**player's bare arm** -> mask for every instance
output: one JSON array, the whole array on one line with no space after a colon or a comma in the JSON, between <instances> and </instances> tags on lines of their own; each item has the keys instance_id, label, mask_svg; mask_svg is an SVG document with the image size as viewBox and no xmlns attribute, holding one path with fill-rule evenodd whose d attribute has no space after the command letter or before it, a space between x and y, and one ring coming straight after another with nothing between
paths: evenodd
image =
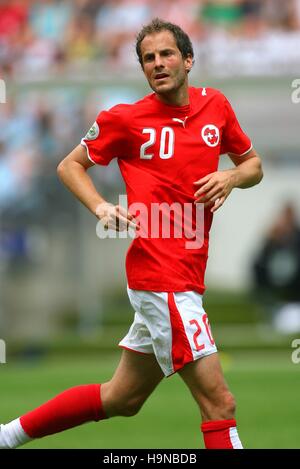
<instances>
[{"instance_id":1,"label":"player's bare arm","mask_svg":"<svg viewBox=\"0 0 300 469\"><path fill-rule=\"evenodd\" d=\"M132 215L119 205L115 206L104 199L95 187L93 182L87 171L91 167L95 164L88 159L86 150L82 145L78 145L71 153L66 156L58 166L57 170L59 178L70 191L95 215L99 218L104 225L106 229L115 229L118 231L126 230L129 226L136 228Z\"/></svg>"},{"instance_id":2,"label":"player's bare arm","mask_svg":"<svg viewBox=\"0 0 300 469\"><path fill-rule=\"evenodd\" d=\"M199 187L194 195L196 199L194 203L204 203L205 207L212 206L211 211L214 212L223 205L229 195L234 188L249 188L259 183L263 176L261 161L260 157L254 149L251 149L246 155L240 156L232 154L228 155L235 165L235 168L211 173L197 181L194 184Z\"/></svg>"}]
</instances>

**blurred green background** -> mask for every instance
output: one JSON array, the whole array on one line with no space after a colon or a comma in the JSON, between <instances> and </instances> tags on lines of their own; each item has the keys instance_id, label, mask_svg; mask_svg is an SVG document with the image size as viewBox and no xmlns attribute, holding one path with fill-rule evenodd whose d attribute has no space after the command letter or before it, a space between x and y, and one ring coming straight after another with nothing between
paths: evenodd
<instances>
[{"instance_id":1,"label":"blurred green background","mask_svg":"<svg viewBox=\"0 0 300 469\"><path fill-rule=\"evenodd\" d=\"M94 122L99 111L121 102L133 102L150 92L134 55L134 38L141 25L156 16L181 24L194 42L195 64L190 76L191 85L219 88L229 99L243 128L249 135L263 160L264 178L259 186L245 191L235 190L215 217L211 237L204 303L220 353L226 379L237 400L237 422L242 443L249 448L299 448L300 409L299 404L300 371L299 354L292 344L300 337L300 193L299 176L300 166L299 119L300 9L298 0L226 0L139 0L79 0L11 1L1 0L0 6L0 92L7 91L0 99L0 422L6 422L35 407L64 389L79 384L101 382L110 378L120 356L117 344L127 331L134 315L126 295L124 260L130 239L99 239L96 234L96 220L61 186L56 174L56 166L80 141ZM25 448L203 448L198 409L177 375L163 381L137 416L90 424L30 444ZM114 160L108 168L96 167L89 170L96 186L109 201L116 203L125 190ZM221 157L220 168L225 169L229 164L227 156Z\"/></svg>"}]
</instances>

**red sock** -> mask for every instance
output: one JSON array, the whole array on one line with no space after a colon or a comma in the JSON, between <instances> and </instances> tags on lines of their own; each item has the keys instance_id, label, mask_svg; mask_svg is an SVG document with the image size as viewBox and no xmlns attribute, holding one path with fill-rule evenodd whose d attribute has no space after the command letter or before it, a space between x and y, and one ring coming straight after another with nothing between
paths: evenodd
<instances>
[{"instance_id":1,"label":"red sock","mask_svg":"<svg viewBox=\"0 0 300 469\"><path fill-rule=\"evenodd\" d=\"M206 449L241 449L243 448L238 435L236 427L236 419L229 419L225 420L208 421L201 424L201 429L203 433L204 441Z\"/></svg>"},{"instance_id":2,"label":"red sock","mask_svg":"<svg viewBox=\"0 0 300 469\"><path fill-rule=\"evenodd\" d=\"M20 417L20 423L25 432L32 438L37 438L56 433L82 424L92 420L96 421L106 418L102 405L100 394L100 384L90 384L73 387L61 393L52 399L35 409Z\"/></svg>"}]
</instances>

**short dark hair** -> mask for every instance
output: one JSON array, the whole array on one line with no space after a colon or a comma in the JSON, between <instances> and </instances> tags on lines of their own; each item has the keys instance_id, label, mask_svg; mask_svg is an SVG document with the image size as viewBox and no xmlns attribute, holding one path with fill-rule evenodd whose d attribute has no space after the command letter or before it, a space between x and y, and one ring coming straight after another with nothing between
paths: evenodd
<instances>
[{"instance_id":1,"label":"short dark hair","mask_svg":"<svg viewBox=\"0 0 300 469\"><path fill-rule=\"evenodd\" d=\"M189 56L194 57L194 53L193 48L191 41L189 37L179 26L169 22L164 21L158 18L155 18L148 24L144 26L138 34L136 38L136 52L140 63L143 69L143 62L141 50L141 43L146 36L151 34L158 33L164 31L170 31L173 35L175 39L176 44L182 55L184 59Z\"/></svg>"}]
</instances>

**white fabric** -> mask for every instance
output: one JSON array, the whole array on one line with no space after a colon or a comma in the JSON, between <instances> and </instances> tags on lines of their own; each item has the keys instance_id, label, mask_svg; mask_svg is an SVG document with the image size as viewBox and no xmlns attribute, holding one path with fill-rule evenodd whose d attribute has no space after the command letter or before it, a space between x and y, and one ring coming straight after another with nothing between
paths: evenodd
<instances>
[{"instance_id":1,"label":"white fabric","mask_svg":"<svg viewBox=\"0 0 300 469\"><path fill-rule=\"evenodd\" d=\"M231 443L233 447L233 449L243 449L243 447L240 440L238 435L237 428L235 427L230 427L229 431L230 439Z\"/></svg>"},{"instance_id":2,"label":"white fabric","mask_svg":"<svg viewBox=\"0 0 300 469\"><path fill-rule=\"evenodd\" d=\"M3 449L15 448L22 445L32 439L26 434L21 425L19 417L18 418L4 425L0 425L0 448Z\"/></svg>"},{"instance_id":3,"label":"white fabric","mask_svg":"<svg viewBox=\"0 0 300 469\"><path fill-rule=\"evenodd\" d=\"M172 349L174 332L172 329L167 292L155 292L138 290L134 290L127 288L130 301L135 311L134 321L126 335L119 344L122 347L141 353L154 353L161 368L166 377L174 373L174 365L172 353ZM202 305L202 296L196 292L191 291L187 292L178 292L172 293L178 313L183 325L184 331L181 333L186 335L188 341L187 345L192 356L191 361L216 352L217 350L216 346L212 339L207 317Z\"/></svg>"}]
</instances>

